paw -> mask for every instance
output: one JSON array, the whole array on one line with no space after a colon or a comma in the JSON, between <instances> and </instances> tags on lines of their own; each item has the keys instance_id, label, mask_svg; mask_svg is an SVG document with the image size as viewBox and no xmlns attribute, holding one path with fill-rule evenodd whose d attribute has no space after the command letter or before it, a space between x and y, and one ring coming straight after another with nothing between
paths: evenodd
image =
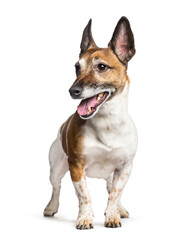
<instances>
[{"instance_id":1,"label":"paw","mask_svg":"<svg viewBox=\"0 0 191 240\"><path fill-rule=\"evenodd\" d=\"M51 201L44 210L44 216L47 217L53 217L58 211L58 205L60 204L56 203L58 204L53 204Z\"/></svg>"},{"instance_id":2,"label":"paw","mask_svg":"<svg viewBox=\"0 0 191 240\"><path fill-rule=\"evenodd\" d=\"M53 211L55 210L49 208L45 208L44 212L44 216L47 217L53 217L57 212L58 211Z\"/></svg>"},{"instance_id":3,"label":"paw","mask_svg":"<svg viewBox=\"0 0 191 240\"><path fill-rule=\"evenodd\" d=\"M88 219L80 219L82 220L78 220L77 223L76 228L82 230L88 229L92 229L94 227L93 222L94 221L90 219L86 220Z\"/></svg>"},{"instance_id":4,"label":"paw","mask_svg":"<svg viewBox=\"0 0 191 240\"><path fill-rule=\"evenodd\" d=\"M105 221L105 225L104 223L105 227L111 228L114 228L121 227L121 222L119 217L110 217Z\"/></svg>"},{"instance_id":5,"label":"paw","mask_svg":"<svg viewBox=\"0 0 191 240\"><path fill-rule=\"evenodd\" d=\"M129 218L129 214L127 210L123 209L119 209L120 217L121 218Z\"/></svg>"}]
</instances>

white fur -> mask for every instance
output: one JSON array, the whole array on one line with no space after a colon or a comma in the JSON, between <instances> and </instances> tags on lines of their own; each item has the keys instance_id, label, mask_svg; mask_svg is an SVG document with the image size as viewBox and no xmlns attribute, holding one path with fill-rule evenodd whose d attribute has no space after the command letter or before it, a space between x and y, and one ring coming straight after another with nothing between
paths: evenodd
<instances>
[{"instance_id":1,"label":"white fur","mask_svg":"<svg viewBox=\"0 0 191 240\"><path fill-rule=\"evenodd\" d=\"M92 118L87 121L84 127L85 136L84 145L84 153L86 156L86 161L87 163L85 168L86 172L89 177L108 178L111 173L116 169L120 169L123 168L124 164L132 161L137 149L137 132L135 126L132 121L127 110L128 84L124 90L122 94L116 96L111 100L103 104L97 114Z\"/></svg>"},{"instance_id":2,"label":"white fur","mask_svg":"<svg viewBox=\"0 0 191 240\"><path fill-rule=\"evenodd\" d=\"M86 60L83 58L82 57L79 61L80 67L82 70L85 69L86 65Z\"/></svg>"},{"instance_id":3,"label":"white fur","mask_svg":"<svg viewBox=\"0 0 191 240\"><path fill-rule=\"evenodd\" d=\"M75 188L79 201L79 212L77 221L77 225L76 223L78 229L88 229L93 228L93 216L94 216L91 204L91 200L89 192L87 188L86 179L86 178L84 174L82 178L79 182L73 182Z\"/></svg>"}]
</instances>

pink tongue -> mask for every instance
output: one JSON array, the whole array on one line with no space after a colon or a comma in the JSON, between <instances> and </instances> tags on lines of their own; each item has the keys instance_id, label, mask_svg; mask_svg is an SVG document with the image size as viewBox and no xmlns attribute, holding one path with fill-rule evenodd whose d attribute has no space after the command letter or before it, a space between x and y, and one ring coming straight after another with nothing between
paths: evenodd
<instances>
[{"instance_id":1,"label":"pink tongue","mask_svg":"<svg viewBox=\"0 0 191 240\"><path fill-rule=\"evenodd\" d=\"M82 100L80 103L80 104L77 109L78 114L83 116L87 115L89 110L88 111L88 107L95 107L96 100L97 96L94 96L94 97Z\"/></svg>"}]
</instances>

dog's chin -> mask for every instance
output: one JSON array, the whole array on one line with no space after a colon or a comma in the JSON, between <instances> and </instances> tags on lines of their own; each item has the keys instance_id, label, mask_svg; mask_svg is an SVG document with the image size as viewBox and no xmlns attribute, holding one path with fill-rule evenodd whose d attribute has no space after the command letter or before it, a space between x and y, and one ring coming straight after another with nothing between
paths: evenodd
<instances>
[{"instance_id":1,"label":"dog's chin","mask_svg":"<svg viewBox=\"0 0 191 240\"><path fill-rule=\"evenodd\" d=\"M87 120L93 118L99 110L102 105L106 102L111 95L112 94L108 91L103 91L105 92L100 92L100 93L95 95L91 97L86 98L81 101L77 109L77 111L81 119Z\"/></svg>"}]
</instances>

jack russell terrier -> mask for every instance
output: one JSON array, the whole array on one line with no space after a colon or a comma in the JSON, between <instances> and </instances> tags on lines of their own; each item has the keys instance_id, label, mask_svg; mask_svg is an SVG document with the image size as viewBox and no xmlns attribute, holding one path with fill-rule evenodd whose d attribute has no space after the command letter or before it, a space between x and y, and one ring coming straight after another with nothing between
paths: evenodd
<instances>
[{"instance_id":1,"label":"jack russell terrier","mask_svg":"<svg viewBox=\"0 0 191 240\"><path fill-rule=\"evenodd\" d=\"M69 169L71 177L79 202L79 212L76 227L78 229L89 229L93 228L93 214L90 195L87 187L86 176L94 178L102 178L106 180L109 197L105 213L105 227L115 228L121 226L121 222L120 218L128 218L129 214L120 202L120 199L125 185L130 175L137 146L137 133L136 128L131 118L128 113L128 94L130 81L126 73L128 62L135 54L134 37L130 27L130 23L126 17L122 17L119 21L115 29L111 40L106 48L100 48L96 46L91 33L91 19L84 30L81 43L81 51L79 56L79 60L75 65L77 78L69 90L70 94L73 99L82 99L76 111L60 128L57 138L53 143L50 149L49 155L50 167L50 180L53 187L52 197L44 211L44 216L53 216L58 211L61 180Z\"/></svg>"}]
</instances>

